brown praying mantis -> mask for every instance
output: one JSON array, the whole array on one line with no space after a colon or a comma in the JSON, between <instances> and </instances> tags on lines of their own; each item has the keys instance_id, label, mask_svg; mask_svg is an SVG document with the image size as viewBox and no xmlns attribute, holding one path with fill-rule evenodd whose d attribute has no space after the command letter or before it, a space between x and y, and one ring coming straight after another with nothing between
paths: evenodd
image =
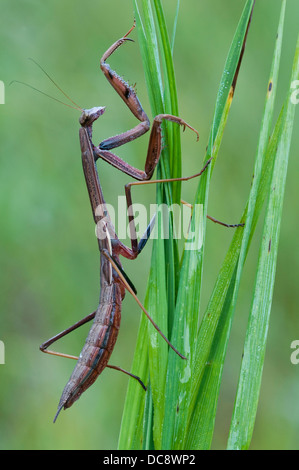
<instances>
[{"instance_id":1,"label":"brown praying mantis","mask_svg":"<svg viewBox=\"0 0 299 470\"><path fill-rule=\"evenodd\" d=\"M93 218L96 225L100 226L105 236L98 237L98 244L100 252L100 298L97 310L42 344L40 350L49 354L75 359L77 362L69 380L63 391L54 420L55 421L62 408L69 408L81 395L85 390L91 386L106 367L122 371L137 380L146 391L145 386L141 379L133 374L109 363L117 338L120 326L122 302L124 298L126 289L133 295L138 304L155 328L168 344L182 359L186 359L168 340L143 306L136 295L136 290L122 269L120 255L131 260L135 259L144 247L150 235L153 225L152 219L145 234L138 243L132 207L131 186L141 184L151 184L159 182L185 181L200 176L211 162L210 158L199 173L185 178L176 178L147 181L151 179L160 157L162 141L161 130L161 124L164 119L181 125L184 129L188 127L198 135L197 131L181 118L168 114L160 114L154 118L150 136L144 172L130 165L111 152L111 150L138 138L149 130L150 122L134 90L105 62L113 52L126 41L132 40L127 37L134 28L135 22L127 34L117 41L105 52L100 62L100 67L109 82L117 92L140 123L132 129L103 141L96 147L92 141L92 129L94 122L105 112L105 107L95 107L88 110L79 108L83 111L79 120L81 127L79 132L83 170L92 209ZM138 181L126 185L125 190L128 209L128 216L130 231L131 247L125 246L118 238L106 207L95 162L99 157ZM65 335L92 320L94 320L83 348L79 357L48 350L49 346ZM220 224L233 227L238 225Z\"/></svg>"}]
</instances>

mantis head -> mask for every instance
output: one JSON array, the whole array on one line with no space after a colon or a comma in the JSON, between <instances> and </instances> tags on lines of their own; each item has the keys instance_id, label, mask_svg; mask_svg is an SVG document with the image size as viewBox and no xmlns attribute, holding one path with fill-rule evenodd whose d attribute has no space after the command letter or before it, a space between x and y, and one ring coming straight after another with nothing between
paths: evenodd
<instances>
[{"instance_id":1,"label":"mantis head","mask_svg":"<svg viewBox=\"0 0 299 470\"><path fill-rule=\"evenodd\" d=\"M95 121L105 112L105 107L94 107L90 109L83 109L83 111L80 117L79 122L82 127L87 127L91 125Z\"/></svg>"}]
</instances>

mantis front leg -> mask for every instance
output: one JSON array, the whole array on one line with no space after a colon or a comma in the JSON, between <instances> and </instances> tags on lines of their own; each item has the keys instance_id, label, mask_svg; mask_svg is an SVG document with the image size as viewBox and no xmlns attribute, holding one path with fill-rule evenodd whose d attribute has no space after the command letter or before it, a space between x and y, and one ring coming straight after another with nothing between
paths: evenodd
<instances>
[{"instance_id":1,"label":"mantis front leg","mask_svg":"<svg viewBox=\"0 0 299 470\"><path fill-rule=\"evenodd\" d=\"M150 136L144 172L143 171L132 166L118 156L107 150L106 142L109 142L109 148L113 148L112 145L115 147L135 139L141 135L135 135L136 127L125 134L131 134L131 138L120 144L116 143L123 137L123 134L118 136L112 137L106 141L104 141L97 147L93 145L93 152L96 161L99 157L100 158L106 161L116 168L127 174L137 180L144 181L151 179L152 176L160 158L162 147L162 132L161 125L163 120L171 121L180 125L185 129L187 127L197 134L197 141L198 139L198 132L191 126L181 118L168 114L160 114L154 118Z\"/></svg>"},{"instance_id":2,"label":"mantis front leg","mask_svg":"<svg viewBox=\"0 0 299 470\"><path fill-rule=\"evenodd\" d=\"M94 146L93 149L95 160L101 158L120 170L132 177L140 181L149 180L152 176L159 160L162 147L161 125L163 120L167 120L181 125L184 129L187 127L194 131L197 135L198 141L198 132L181 118L168 114L159 114L154 118L150 137L144 171L143 171L132 166L110 151L112 149L134 140L146 133L150 127L150 121L141 104L133 88L127 83L114 71L109 66L106 61L120 46L130 39L127 37L135 27L135 22L133 26L127 34L113 44L103 55L100 62L101 69L107 79L137 119L141 122L134 128L118 135L108 138L101 142L98 146Z\"/></svg>"},{"instance_id":3,"label":"mantis front leg","mask_svg":"<svg viewBox=\"0 0 299 470\"><path fill-rule=\"evenodd\" d=\"M133 27L120 39L113 44L104 54L101 59L100 64L101 69L107 79L134 115L141 123L134 128L121 134L115 136L104 140L100 144L98 148L105 152L119 146L136 139L148 131L150 127L150 122L148 117L141 105L134 89L127 83L114 71L110 67L105 61L115 52L115 50L127 41L133 41L127 37L135 27L135 21Z\"/></svg>"}]
</instances>

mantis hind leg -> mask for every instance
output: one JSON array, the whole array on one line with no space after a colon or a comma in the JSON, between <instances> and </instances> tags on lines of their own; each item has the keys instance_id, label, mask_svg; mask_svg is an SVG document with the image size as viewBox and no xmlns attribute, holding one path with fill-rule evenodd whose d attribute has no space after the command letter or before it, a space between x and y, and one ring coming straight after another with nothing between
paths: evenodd
<instances>
[{"instance_id":1,"label":"mantis hind leg","mask_svg":"<svg viewBox=\"0 0 299 470\"><path fill-rule=\"evenodd\" d=\"M69 333L73 331L81 326L86 323L90 321L95 317L96 311L95 311L85 317L84 318L60 333L54 336L45 342L40 346L40 350L45 353L52 355L78 360L80 357L67 354L49 350L47 348L52 344ZM106 367L123 372L124 373L137 380L146 392L146 387L142 381L139 377L117 366L109 365L108 363Z\"/></svg>"},{"instance_id":2,"label":"mantis hind leg","mask_svg":"<svg viewBox=\"0 0 299 470\"><path fill-rule=\"evenodd\" d=\"M86 323L90 321L95 317L96 311L95 311L85 317L81 320L77 322L73 325L59 333L40 345L39 349L43 352L49 354L61 357L64 357L73 359L78 360L78 358L79 357L70 355L49 350L47 348L52 344L69 333L73 331L81 326Z\"/></svg>"},{"instance_id":3,"label":"mantis hind leg","mask_svg":"<svg viewBox=\"0 0 299 470\"><path fill-rule=\"evenodd\" d=\"M126 374L138 381L142 387L146 392L147 388L139 377L117 366L115 366L107 364L107 367L112 369L117 370Z\"/></svg>"}]
</instances>

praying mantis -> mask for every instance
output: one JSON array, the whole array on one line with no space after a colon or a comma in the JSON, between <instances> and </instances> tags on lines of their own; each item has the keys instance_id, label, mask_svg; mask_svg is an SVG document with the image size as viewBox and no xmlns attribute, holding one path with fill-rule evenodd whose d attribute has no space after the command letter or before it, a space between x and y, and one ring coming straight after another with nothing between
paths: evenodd
<instances>
[{"instance_id":1,"label":"praying mantis","mask_svg":"<svg viewBox=\"0 0 299 470\"><path fill-rule=\"evenodd\" d=\"M91 109L81 109L82 113L79 121L81 126L79 132L83 169L95 224L101 227L104 236L98 237L98 243L100 254L100 296L98 308L81 320L42 344L40 350L46 353L77 360L74 370L62 393L54 420L55 422L61 410L71 407L87 388L91 386L106 367L121 371L136 379L145 390L147 389L141 379L133 374L109 363L119 332L121 316L121 308L126 289L131 293L151 323L168 344L182 359L186 359L168 340L150 316L137 297L135 288L122 269L120 255L131 260L135 260L144 247L151 233L154 221L150 222L145 234L138 243L132 207L131 186L141 184L151 184L159 182L184 181L200 176L211 162L212 158L207 161L199 173L188 177L157 180L151 180L160 157L162 140L161 131L161 122L165 120L173 122L196 133L198 141L198 132L181 118L168 114L160 114L154 118L150 135L144 172L132 166L110 151L144 135L150 128L150 122L142 107L134 89L125 82L105 61L124 43L132 40L127 37L135 27L135 22L133 27L107 50L101 58L100 67L107 79L140 123L132 129L103 141L97 147L92 143L92 126L104 112L106 107L95 107ZM131 247L127 247L118 238L106 207L97 169L96 162L99 157L138 181L126 185L125 192L127 201L131 243ZM91 320L93 322L84 346L79 357L52 351L47 348L56 341Z\"/></svg>"}]
</instances>

